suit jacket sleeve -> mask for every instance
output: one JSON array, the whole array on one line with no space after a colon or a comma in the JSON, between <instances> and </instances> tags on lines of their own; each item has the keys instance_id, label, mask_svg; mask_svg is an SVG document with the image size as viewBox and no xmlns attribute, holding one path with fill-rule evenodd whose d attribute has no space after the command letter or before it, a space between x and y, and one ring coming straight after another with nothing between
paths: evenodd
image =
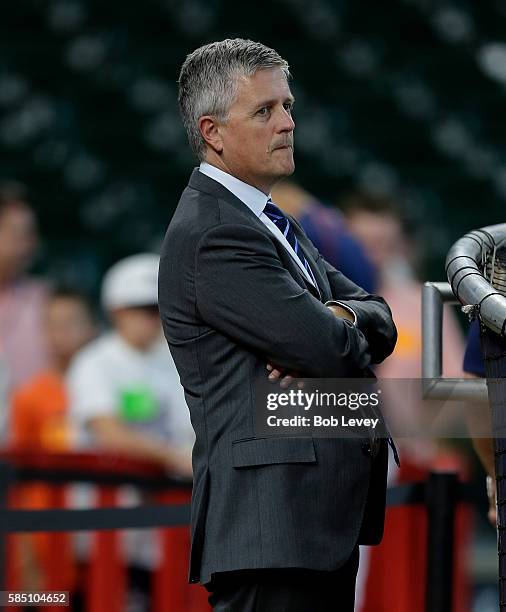
<instances>
[{"instance_id":1,"label":"suit jacket sleeve","mask_svg":"<svg viewBox=\"0 0 506 612\"><path fill-rule=\"evenodd\" d=\"M297 371L303 376L324 377L338 377L355 376L370 364L369 347L362 331L347 321L338 318L326 307L298 284L283 266L271 241L264 233L254 227L238 224L222 224L209 229L200 239L196 250L195 277L197 308L200 315L207 324L260 354L264 358L280 366Z\"/></svg>"},{"instance_id":2,"label":"suit jacket sleeve","mask_svg":"<svg viewBox=\"0 0 506 612\"><path fill-rule=\"evenodd\" d=\"M330 264L320 255L320 263L324 266L334 299L339 301L348 306L356 313L357 319L356 324L368 341L372 363L379 363L392 353L397 339L397 332L390 309L383 299L376 295L369 294L356 285Z\"/></svg>"},{"instance_id":3,"label":"suit jacket sleeve","mask_svg":"<svg viewBox=\"0 0 506 612\"><path fill-rule=\"evenodd\" d=\"M362 331L369 345L369 350L371 358L371 363L379 363L392 353L397 340L397 331L393 320L391 311L386 302L379 296L368 293L350 280L326 261L313 244L309 242L312 256L319 266L323 266L331 289L333 299L339 301L348 306L354 311L357 317L356 325ZM305 235L304 230L297 220L290 216L291 222L296 225L300 232Z\"/></svg>"}]
</instances>

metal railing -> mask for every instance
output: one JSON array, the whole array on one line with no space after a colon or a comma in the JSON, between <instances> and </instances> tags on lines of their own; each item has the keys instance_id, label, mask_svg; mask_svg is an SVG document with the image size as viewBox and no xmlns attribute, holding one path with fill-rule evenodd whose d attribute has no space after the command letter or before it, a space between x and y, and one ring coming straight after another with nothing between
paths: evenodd
<instances>
[{"instance_id":1,"label":"metal railing","mask_svg":"<svg viewBox=\"0 0 506 612\"><path fill-rule=\"evenodd\" d=\"M476 401L486 401L488 396L485 379L455 379L443 378L443 316L444 304L458 304L449 283L441 282L425 282L422 291L422 373L424 398L439 400L450 399Z\"/></svg>"}]
</instances>

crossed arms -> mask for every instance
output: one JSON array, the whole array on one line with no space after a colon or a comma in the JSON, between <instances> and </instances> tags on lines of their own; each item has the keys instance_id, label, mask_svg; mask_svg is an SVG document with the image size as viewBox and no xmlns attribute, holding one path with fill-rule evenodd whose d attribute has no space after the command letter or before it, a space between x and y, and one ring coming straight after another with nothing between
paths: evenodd
<instances>
[{"instance_id":1,"label":"crossed arms","mask_svg":"<svg viewBox=\"0 0 506 612\"><path fill-rule=\"evenodd\" d=\"M380 298L366 293L327 263L315 249L311 254L325 269L333 298L352 308L357 316L356 326L346 319L338 317L328 308L300 286L283 266L271 241L262 231L251 226L239 224L223 224L208 229L198 243L196 255L196 291L198 312L207 324L264 357L266 361L289 371L295 371L306 377L339 377L354 376L372 363L378 363L391 353L395 344L396 332L388 305Z\"/></svg>"}]
</instances>

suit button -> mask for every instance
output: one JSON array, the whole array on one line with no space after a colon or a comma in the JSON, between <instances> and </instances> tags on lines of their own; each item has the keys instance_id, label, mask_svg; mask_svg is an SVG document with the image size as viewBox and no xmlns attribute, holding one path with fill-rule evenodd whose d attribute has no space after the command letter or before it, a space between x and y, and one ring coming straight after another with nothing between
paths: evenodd
<instances>
[{"instance_id":1,"label":"suit button","mask_svg":"<svg viewBox=\"0 0 506 612\"><path fill-rule=\"evenodd\" d=\"M368 442L364 442L361 447L363 454L367 457L371 457L372 455L372 451L371 446Z\"/></svg>"}]
</instances>

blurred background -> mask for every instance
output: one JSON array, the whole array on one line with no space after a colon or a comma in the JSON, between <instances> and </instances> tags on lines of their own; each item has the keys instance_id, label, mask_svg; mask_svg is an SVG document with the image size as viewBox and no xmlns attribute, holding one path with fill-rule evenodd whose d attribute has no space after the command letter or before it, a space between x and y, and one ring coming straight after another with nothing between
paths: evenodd
<instances>
[{"instance_id":1,"label":"blurred background","mask_svg":"<svg viewBox=\"0 0 506 612\"><path fill-rule=\"evenodd\" d=\"M109 2L94 0L8 0L2 3L0 26L0 181L5 189L0 201L28 203L31 216L24 231L20 220L0 223L0 237L22 248L15 261L0 250L0 350L6 353L17 307L8 302L13 280L36 277L53 286L79 291L91 299L93 312L75 314L94 324L104 273L119 260L140 253L158 253L167 225L194 165L177 109L177 74L186 54L202 44L228 37L252 38L276 49L289 63L293 78L296 170L292 182L278 191L277 200L283 208L305 219L305 229L327 258L332 259L332 236L344 235L334 263L353 278L353 262L366 262L355 271L357 283L389 296L400 323L400 344L387 377L420 377L419 282L444 279L444 258L451 244L470 229L505 221L506 175L506 123L503 109L506 102L506 5L498 0L485 3L415 0L353 2L349 0L279 0L240 3L229 0L156 0ZM475 487L474 527L465 527L461 542L463 577L469 593L458 610L497 610L495 533L487 523L483 473L467 443L444 444L444 451L421 448L412 461L429 469L451 454L453 465L466 474ZM72 358L96 333L90 330L68 346L52 345L53 366L42 349L31 370L5 381L7 404L40 368L57 367L65 378ZM461 376L468 323L461 317L449 315L446 375ZM27 338L16 343L22 364L36 351ZM47 299L29 292L35 313L44 310ZM111 328L121 335L125 323L110 315ZM130 295L122 309L139 307ZM6 417L6 437L12 436L12 420ZM106 317L98 315L103 329ZM479 367L468 371L479 376Z\"/></svg>"},{"instance_id":2,"label":"blurred background","mask_svg":"<svg viewBox=\"0 0 506 612\"><path fill-rule=\"evenodd\" d=\"M296 178L329 202L338 202L341 194L356 187L402 198L403 208L425 236L424 271L432 278L443 276L441 263L450 244L469 229L500 221L506 192L504 98L506 78L506 45L502 40L506 8L502 2L429 2L425 0L402 0L385 3L318 0L304 2L293 0L241 4L226 0L153 0L106 3L95 0L23 0L4 2L0 32L0 175L27 182L42 228L41 269L94 288L107 265L122 256L158 245L193 163L178 114L175 88L179 69L186 54L203 43L226 37L249 37L276 48L290 63L296 100Z\"/></svg>"}]
</instances>

